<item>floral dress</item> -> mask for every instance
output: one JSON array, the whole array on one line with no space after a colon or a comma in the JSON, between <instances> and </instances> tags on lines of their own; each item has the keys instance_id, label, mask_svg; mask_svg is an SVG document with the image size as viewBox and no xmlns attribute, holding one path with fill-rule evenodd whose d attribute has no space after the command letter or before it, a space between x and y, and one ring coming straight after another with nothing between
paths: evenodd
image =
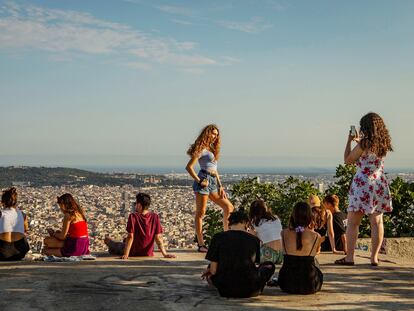
<instances>
[{"instance_id":1,"label":"floral dress","mask_svg":"<svg viewBox=\"0 0 414 311\"><path fill-rule=\"evenodd\" d=\"M361 156L356 163L357 167L357 171L352 182L349 193L349 204L348 211L355 212L359 211L368 214L390 212L392 211L392 203L389 186L384 171L383 159L372 153L368 153Z\"/></svg>"}]
</instances>

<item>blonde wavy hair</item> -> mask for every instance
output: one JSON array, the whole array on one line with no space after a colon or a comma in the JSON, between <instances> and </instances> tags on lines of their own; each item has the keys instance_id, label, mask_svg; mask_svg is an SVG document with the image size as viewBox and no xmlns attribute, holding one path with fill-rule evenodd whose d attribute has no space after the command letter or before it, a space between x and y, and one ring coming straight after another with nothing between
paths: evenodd
<instances>
[{"instance_id":1,"label":"blonde wavy hair","mask_svg":"<svg viewBox=\"0 0 414 311\"><path fill-rule=\"evenodd\" d=\"M383 120L378 114L371 112L361 118L360 123L360 129L363 134L363 137L360 142L361 146L364 150L368 150L376 154L379 158L385 157L388 151L393 151L391 142L391 138Z\"/></svg>"},{"instance_id":2,"label":"blonde wavy hair","mask_svg":"<svg viewBox=\"0 0 414 311\"><path fill-rule=\"evenodd\" d=\"M200 155L203 149L211 149L214 155L216 161L219 159L220 147L221 140L220 139L220 132L218 128L215 124L209 124L203 128L194 143L190 145L189 149L187 150L187 154L191 157L195 156ZM217 130L218 134L216 139L214 142L211 140L211 136L214 130Z\"/></svg>"}]
</instances>

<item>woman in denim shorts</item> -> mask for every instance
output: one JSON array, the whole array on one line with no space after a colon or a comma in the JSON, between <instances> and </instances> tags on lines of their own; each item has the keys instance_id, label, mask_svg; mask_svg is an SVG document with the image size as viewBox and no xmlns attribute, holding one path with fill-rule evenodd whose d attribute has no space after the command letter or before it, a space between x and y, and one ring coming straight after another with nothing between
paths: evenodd
<instances>
[{"instance_id":1,"label":"woman in denim shorts","mask_svg":"<svg viewBox=\"0 0 414 311\"><path fill-rule=\"evenodd\" d=\"M208 198L223 209L223 226L225 231L228 230L228 220L229 214L235 209L229 200L221 184L217 168L217 161L219 157L220 145L220 137L217 125L210 124L203 128L200 134L194 143L189 147L187 153L191 158L185 168L194 180L193 189L195 193L196 201L195 228L199 252L207 252L208 250L204 243L204 239L202 233L202 220L205 214L208 200ZM193 167L198 162L200 166L200 170L197 175Z\"/></svg>"}]
</instances>

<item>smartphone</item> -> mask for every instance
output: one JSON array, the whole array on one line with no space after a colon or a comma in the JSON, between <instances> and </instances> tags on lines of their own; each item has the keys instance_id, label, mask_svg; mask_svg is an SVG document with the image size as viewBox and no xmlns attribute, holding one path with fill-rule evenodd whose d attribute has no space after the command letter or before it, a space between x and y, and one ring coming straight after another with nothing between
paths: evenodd
<instances>
[{"instance_id":1,"label":"smartphone","mask_svg":"<svg viewBox=\"0 0 414 311\"><path fill-rule=\"evenodd\" d=\"M351 136L356 137L357 135L356 127L353 125L351 125L350 128L350 132Z\"/></svg>"}]
</instances>

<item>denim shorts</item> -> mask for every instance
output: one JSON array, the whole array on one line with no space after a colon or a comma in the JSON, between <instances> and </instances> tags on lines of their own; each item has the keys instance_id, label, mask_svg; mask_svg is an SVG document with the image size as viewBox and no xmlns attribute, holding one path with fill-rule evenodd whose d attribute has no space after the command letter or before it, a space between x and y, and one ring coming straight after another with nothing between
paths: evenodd
<instances>
[{"instance_id":1,"label":"denim shorts","mask_svg":"<svg viewBox=\"0 0 414 311\"><path fill-rule=\"evenodd\" d=\"M193 191L200 194L207 195L211 193L218 192L217 176L212 176L204 171L200 171L197 176L201 179L207 179L208 181L208 186L206 187L201 187L198 183L194 181L193 186Z\"/></svg>"}]
</instances>

